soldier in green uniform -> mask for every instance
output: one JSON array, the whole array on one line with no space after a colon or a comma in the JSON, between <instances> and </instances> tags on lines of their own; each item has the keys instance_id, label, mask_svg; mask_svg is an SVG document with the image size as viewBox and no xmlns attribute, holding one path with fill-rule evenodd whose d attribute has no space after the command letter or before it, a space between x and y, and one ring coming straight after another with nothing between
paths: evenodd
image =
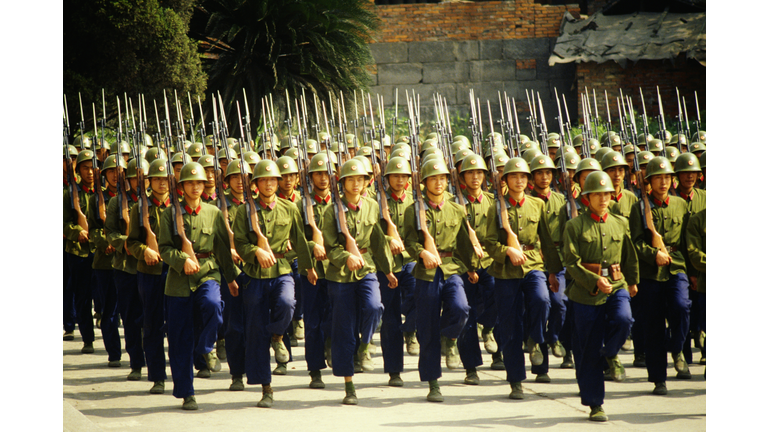
<instances>
[{"instance_id":1,"label":"soldier in green uniform","mask_svg":"<svg viewBox=\"0 0 768 432\"><path fill-rule=\"evenodd\" d=\"M93 246L89 239L89 234L87 230L77 224L77 214L74 208L69 190L65 187L63 195L63 229L67 266L69 270L70 277L64 291L64 338L70 340L74 338L74 328L77 323L84 344L81 353L93 353L94 323L92 312L92 296L91 283L93 256ZM94 190L93 151L85 150L79 153L75 161L75 170L80 178L80 182L72 186L78 188L80 210L86 216L89 212L89 203Z\"/></svg>"},{"instance_id":2,"label":"soldier in green uniform","mask_svg":"<svg viewBox=\"0 0 768 432\"><path fill-rule=\"evenodd\" d=\"M140 205L133 205L130 214L130 226L126 242L127 249L136 259L136 279L142 307L141 331L142 343L147 366L148 380L153 383L150 394L164 394L166 375L166 360L164 346L165 308L164 289L169 265L161 261L159 251L149 247L147 243L147 235L150 230L156 238L159 234L159 221L162 213L170 204L167 159L156 159L150 164L146 177L150 180L151 193L148 197L147 207L149 227L144 226L140 216Z\"/></svg>"},{"instance_id":3,"label":"soldier in green uniform","mask_svg":"<svg viewBox=\"0 0 768 432\"><path fill-rule=\"evenodd\" d=\"M619 152L612 151L604 155L600 164L603 169L610 177L614 188L614 192L611 198L610 212L628 218L630 213L631 207L638 200L637 196L631 193L625 193L624 189L625 177L629 169L629 165Z\"/></svg>"},{"instance_id":4,"label":"soldier in green uniform","mask_svg":"<svg viewBox=\"0 0 768 432\"><path fill-rule=\"evenodd\" d=\"M425 220L421 220L422 227L434 239L437 255L424 247L425 236L417 231L416 216L416 202L405 210L404 239L406 250L410 256L419 259L412 273L417 280L415 289L417 334L420 345L419 364L420 381L429 381L430 390L426 400L439 403L444 400L438 383L441 373L440 358L442 337L446 348L446 366L450 369L458 369L460 362L456 342L468 318L469 307L461 275L469 271L472 280L477 280L472 261L474 250L467 231L466 209L447 199L446 191L448 168L441 159L424 164L420 171L420 179L424 186Z\"/></svg>"},{"instance_id":5,"label":"soldier in green uniform","mask_svg":"<svg viewBox=\"0 0 768 432\"><path fill-rule=\"evenodd\" d=\"M115 250L108 242L104 234L104 224L98 213L98 208L96 204L97 194L93 193L90 200L88 218L89 236L95 247L92 269L93 273L93 283L95 284L94 297L99 296L102 306L99 319L102 336L105 348L108 354L108 367L120 367L121 345L118 329L117 312L117 293L113 279L112 256ZM117 192L116 156L112 155L106 159L101 171L107 183L102 192L105 201L116 196ZM122 163L122 157L118 160Z\"/></svg>"},{"instance_id":6,"label":"soldier in green uniform","mask_svg":"<svg viewBox=\"0 0 768 432\"><path fill-rule=\"evenodd\" d=\"M217 195L216 194L216 174L214 162L214 156L208 155L207 154L198 158L197 162L201 164L205 170L206 180L205 187L201 196L202 201L216 206ZM223 167L221 172L227 172Z\"/></svg>"},{"instance_id":7,"label":"soldier in green uniform","mask_svg":"<svg viewBox=\"0 0 768 432\"><path fill-rule=\"evenodd\" d=\"M545 204L541 199L525 195L531 173L527 163L521 158L512 158L505 164L503 180L507 185L509 191L503 202L502 212L508 219L510 228L516 236L522 248L509 247L506 231L499 228L500 223L496 208L488 209L488 230L484 242L493 262L489 271L495 278L496 301L499 312L497 336L507 372L507 380L511 386L510 399L523 399L522 382L525 378L525 365L522 347L524 338L523 329L523 309L525 309L530 321L529 335L526 344L530 351L531 364L537 366L543 364L543 356L540 347L545 341L546 323L549 315L550 303L547 286L547 277L543 274L546 266L550 285L558 287L556 274L563 268L546 221Z\"/></svg>"},{"instance_id":8,"label":"soldier in green uniform","mask_svg":"<svg viewBox=\"0 0 768 432\"><path fill-rule=\"evenodd\" d=\"M182 409L193 410L197 409L193 385L193 366L195 354L203 356L209 369L215 371L221 367L214 350L218 327L222 324L221 312L222 308L219 287L220 269L228 284L231 293L237 292L236 269L230 251L230 244L221 212L214 206L202 202L200 198L207 178L201 165L191 161L182 168L180 178L184 192L181 215L175 215L174 205L165 209L161 216L158 242L161 258L169 267L165 290L167 309L167 322L170 366L174 383L173 396L184 399ZM194 259L182 250L181 237L176 234L175 219L180 216L183 221L183 231L192 244L195 254ZM193 324L197 319L203 328L197 336Z\"/></svg>"},{"instance_id":9,"label":"soldier in green uniform","mask_svg":"<svg viewBox=\"0 0 768 432\"><path fill-rule=\"evenodd\" d=\"M283 341L283 335L289 327L295 304L294 291L295 284L287 251L294 250L301 268L308 269L308 280L313 284L318 280L303 233L301 217L296 206L276 195L281 174L277 164L270 160L262 160L257 165L252 181L256 181L260 192L256 205L260 232L269 240L269 248L260 247L256 228L249 228L249 210L238 210L233 227L236 248L244 263L244 271L247 276L245 285L241 288L245 342L245 369L248 385L261 384L263 396L256 406L270 408L273 402L269 356L270 345L274 349L276 363L288 363L289 353Z\"/></svg>"},{"instance_id":10,"label":"soldier in green uniform","mask_svg":"<svg viewBox=\"0 0 768 432\"><path fill-rule=\"evenodd\" d=\"M131 371L126 379L133 381L141 380L141 371L145 364L141 335L143 306L138 292L137 271L137 258L129 253L126 242L127 237L129 220L125 220L124 213L128 214L132 205L138 201L137 188L141 187L146 189L149 181L145 178L145 184L138 186L137 171L137 159L132 159L128 164L125 175L129 183L129 190L124 192L127 196L127 209L121 208L124 204L119 197L110 200L106 213L105 234L109 243L115 250L112 260L114 283L116 287L118 296L118 309L124 326L125 349L129 356ZM142 172L148 172L149 165L143 158L140 159Z\"/></svg>"},{"instance_id":11,"label":"soldier in green uniform","mask_svg":"<svg viewBox=\"0 0 768 432\"><path fill-rule=\"evenodd\" d=\"M691 301L688 296L688 281L684 256L681 250L683 221L688 208L685 199L668 195L674 172L671 164L666 158L656 157L649 162L646 171L646 178L651 186L650 209L641 208L642 200L633 206L630 216L630 231L640 262L640 298L641 312L645 321L645 350L648 381L655 383L654 394L663 395L667 393L666 385L667 347L671 350L678 379L690 379L691 375L682 351L689 329ZM647 227L644 211L651 211L653 225L661 238L654 242L652 231ZM667 341L665 319L669 323L671 340Z\"/></svg>"},{"instance_id":12,"label":"soldier in green uniform","mask_svg":"<svg viewBox=\"0 0 768 432\"><path fill-rule=\"evenodd\" d=\"M706 274L706 209L703 210L691 216L688 222L686 233L687 254L691 265L698 273L696 288L696 296L699 302L698 317L699 327L698 342L701 348L701 355L700 364L706 365Z\"/></svg>"},{"instance_id":13,"label":"soldier in green uniform","mask_svg":"<svg viewBox=\"0 0 768 432\"><path fill-rule=\"evenodd\" d=\"M375 273L376 268L386 273L390 288L395 288L398 282L393 273L394 264L387 240L379 224L379 207L375 200L361 196L367 182L365 168L359 160L351 159L342 166L340 178L345 193L339 205L347 208L328 208L323 214L321 226L325 248L329 262L326 272L332 311L332 366L334 376L344 376L346 395L342 403L355 405L358 401L352 379L354 372L354 354L357 337L356 333L360 333L358 355L364 364L372 362L368 348L383 310L378 283ZM346 236L337 229L337 211L343 211L350 236L356 243L360 256L346 250Z\"/></svg>"},{"instance_id":14,"label":"soldier in green uniform","mask_svg":"<svg viewBox=\"0 0 768 432\"><path fill-rule=\"evenodd\" d=\"M573 304L575 337L574 346L577 379L582 404L591 408L589 419L593 421L608 421L602 406L605 395L603 368L603 359L607 360L613 380L618 382L625 380L625 373L618 356L619 349L628 336L632 322L632 317L629 299L637 293L637 285L639 277L638 258L628 232L627 221L624 217L610 215L608 209L614 189L611 178L604 172L596 171L587 176L582 193L589 201L588 210L566 223L564 242L564 263L574 282L567 287L567 294Z\"/></svg>"}]
</instances>

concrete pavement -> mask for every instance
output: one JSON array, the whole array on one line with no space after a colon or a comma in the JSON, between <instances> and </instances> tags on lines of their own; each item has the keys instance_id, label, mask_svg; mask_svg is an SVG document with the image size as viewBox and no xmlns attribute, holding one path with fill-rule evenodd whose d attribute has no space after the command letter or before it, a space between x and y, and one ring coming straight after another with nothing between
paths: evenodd
<instances>
[{"instance_id":1,"label":"concrete pavement","mask_svg":"<svg viewBox=\"0 0 768 432\"><path fill-rule=\"evenodd\" d=\"M309 378L303 355L303 340L293 351L295 360L289 364L289 375L272 377L275 402L272 410L254 407L261 395L261 386L246 386L246 391L230 392L228 366L224 361L222 370L208 379L195 379L194 383L199 411L187 412L181 409L182 400L173 397L169 366L165 395L150 395L145 367L143 380L138 382L127 381L128 359L124 352L121 368L107 368L107 356L98 330L94 354L79 354L82 342L76 330L76 341L63 342L63 425L65 431L195 431L260 429L273 430L290 426L290 430L322 431L363 429L367 431L415 429L422 431L453 429L509 430L513 428L578 431L584 430L661 431L705 430L706 426L706 382L703 376L704 366L691 364L692 380L677 380L670 360L667 396L652 396L653 384L646 382L646 370L632 367L632 353L621 353L620 357L626 368L627 380L621 383L606 382L606 400L604 406L610 422L599 424L587 420L589 408L581 405L573 369L559 369L560 359L550 356L552 383L544 384L534 382L528 365L528 379L522 383L526 400L514 401L507 398L511 388L505 380L505 372L490 370L490 355L484 352L484 365L479 368L480 386L463 385L464 370L451 371L444 367L440 382L445 403L427 403L428 384L418 381L417 358L406 355L403 388L388 387L380 352L374 353L375 371L355 375L354 381L360 404L356 406L341 405L344 394L343 378L332 377L329 369L322 371L326 389L308 389ZM694 361L698 362L700 353L694 348ZM378 346L378 333L373 340Z\"/></svg>"}]
</instances>

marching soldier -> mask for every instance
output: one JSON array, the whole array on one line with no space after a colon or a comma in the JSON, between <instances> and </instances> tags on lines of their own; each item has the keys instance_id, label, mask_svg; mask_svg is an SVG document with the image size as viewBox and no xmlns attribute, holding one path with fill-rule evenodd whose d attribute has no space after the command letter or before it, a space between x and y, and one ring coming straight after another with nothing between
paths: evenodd
<instances>
[{"instance_id":1,"label":"marching soldier","mask_svg":"<svg viewBox=\"0 0 768 432\"><path fill-rule=\"evenodd\" d=\"M706 361L706 279L706 209L705 209L691 216L688 222L686 233L686 240L688 257L692 266L698 273L696 288L696 295L699 301L698 318L700 331L699 335L699 344L701 347L701 355L700 364L705 365Z\"/></svg>"},{"instance_id":2,"label":"marching soldier","mask_svg":"<svg viewBox=\"0 0 768 432\"><path fill-rule=\"evenodd\" d=\"M587 176L582 193L589 201L588 209L577 217L567 222L565 229L564 264L574 281L567 289L567 294L573 304L575 337L574 346L577 379L582 404L591 408L589 420L602 422L608 420L602 407L605 395L603 368L603 358L608 361L611 377L618 382L625 380L625 373L618 356L619 349L629 335L632 319L629 298L637 293L638 271L638 259L628 232L627 221L624 217L610 215L608 209L614 189L611 178L604 172L596 171Z\"/></svg>"},{"instance_id":3,"label":"marching soldier","mask_svg":"<svg viewBox=\"0 0 768 432\"><path fill-rule=\"evenodd\" d=\"M193 384L193 366L195 354L204 356L209 370L218 371L221 366L214 349L218 329L222 322L222 310L219 283L219 268L227 281L231 293L237 291L236 270L230 251L230 244L221 212L216 207L201 201L201 195L207 178L201 165L191 161L183 167L180 174L180 180L184 193L181 216L186 237L192 242L196 261L182 251L181 238L174 234L176 228L173 206L164 210L161 216L158 242L162 261L168 264L169 268L165 287L170 366L174 383L173 396L185 399L182 408L186 410L197 410ZM200 320L202 329L198 336L194 330L196 319Z\"/></svg>"}]
</instances>

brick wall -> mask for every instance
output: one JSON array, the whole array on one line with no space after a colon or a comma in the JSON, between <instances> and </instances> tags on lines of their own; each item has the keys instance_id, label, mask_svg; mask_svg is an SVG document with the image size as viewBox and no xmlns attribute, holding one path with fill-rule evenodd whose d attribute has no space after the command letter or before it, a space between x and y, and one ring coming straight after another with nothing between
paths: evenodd
<instances>
[{"instance_id":1,"label":"brick wall","mask_svg":"<svg viewBox=\"0 0 768 432\"><path fill-rule=\"evenodd\" d=\"M639 89L642 84L646 109L649 116L657 116L659 112L656 91L658 84L666 117L676 117L678 113L677 98L675 88L679 89L681 100L685 97L688 110L688 116L691 121L696 117L694 90L698 93L699 109L704 111L706 100L706 68L694 60L686 59L683 53L673 61L664 60L641 60L634 64L628 62L625 69L613 61L600 64L594 63L580 63L576 65L576 77L579 90L583 92L585 86L591 91L595 88L601 117L605 117L605 101L604 90L608 90L608 95L612 121L617 118L618 111L616 99L619 95L619 88L631 96L636 110L641 113L642 111ZM667 130L674 131L668 123Z\"/></svg>"}]
</instances>

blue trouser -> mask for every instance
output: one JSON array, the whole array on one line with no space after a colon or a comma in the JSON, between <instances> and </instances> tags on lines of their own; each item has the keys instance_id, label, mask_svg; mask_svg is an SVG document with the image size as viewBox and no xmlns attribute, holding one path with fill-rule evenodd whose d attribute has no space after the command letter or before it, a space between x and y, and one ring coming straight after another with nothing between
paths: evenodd
<instances>
[{"instance_id":1,"label":"blue trouser","mask_svg":"<svg viewBox=\"0 0 768 432\"><path fill-rule=\"evenodd\" d=\"M690 314L690 331L683 346L683 352L686 360L690 365L692 362L692 356L691 343L696 332L704 330L705 326L705 301L704 295L689 288L689 297L692 302Z\"/></svg>"},{"instance_id":2,"label":"blue trouser","mask_svg":"<svg viewBox=\"0 0 768 432\"><path fill-rule=\"evenodd\" d=\"M97 288L103 301L101 324L101 332L105 349L108 354L108 361L119 361L121 358L121 343L118 326L118 296L113 277L113 269L93 269L93 274Z\"/></svg>"},{"instance_id":3,"label":"blue trouser","mask_svg":"<svg viewBox=\"0 0 768 432\"><path fill-rule=\"evenodd\" d=\"M161 275L155 275L137 272L138 291L140 296L143 310L142 330L143 334L142 339L148 374L148 380L152 382L167 380L166 365L166 358L164 348L164 336L166 329L166 299L164 295L164 291L168 268L167 264L163 263Z\"/></svg>"},{"instance_id":4,"label":"blue trouser","mask_svg":"<svg viewBox=\"0 0 768 432\"><path fill-rule=\"evenodd\" d=\"M76 321L84 343L92 343L94 340L94 322L92 312L91 286L92 282L92 270L93 254L91 253L86 257L80 257L73 254L67 253L67 264L69 269L70 275L68 287L65 291L64 300L64 304L65 330L74 331L74 323ZM68 302L67 298L71 295L74 299L74 315L70 311L68 314ZM74 319L70 323L66 322L70 319ZM67 327L71 324L71 328Z\"/></svg>"},{"instance_id":5,"label":"blue trouser","mask_svg":"<svg viewBox=\"0 0 768 432\"><path fill-rule=\"evenodd\" d=\"M359 340L363 343L370 343L384 309L381 300L378 281L374 273L368 273L361 280L349 283L343 283L328 281L328 290L332 311L332 328L331 332L332 344L332 365L333 375L342 377L353 376L354 372L353 358L357 341L357 331L361 333Z\"/></svg>"},{"instance_id":6,"label":"blue trouser","mask_svg":"<svg viewBox=\"0 0 768 432\"><path fill-rule=\"evenodd\" d=\"M400 290L401 302L401 312L404 317L404 321L401 327L402 332L407 333L405 332L411 333L416 331L416 315L415 292L415 287L416 283L414 277L413 283L405 286L402 286ZM407 273L410 277L413 277L412 273L416 263L416 261L403 265L403 272Z\"/></svg>"},{"instance_id":7,"label":"blue trouser","mask_svg":"<svg viewBox=\"0 0 768 432\"><path fill-rule=\"evenodd\" d=\"M644 291L641 306L645 320L645 341L646 365L648 372L648 381L656 383L666 381L667 375L667 352L677 353L681 352L689 330L691 301L688 297L688 278L683 272L670 276L668 281L663 282L647 279L641 279L638 291ZM671 340L667 343L666 336L665 319L669 322Z\"/></svg>"},{"instance_id":8,"label":"blue trouser","mask_svg":"<svg viewBox=\"0 0 768 432\"><path fill-rule=\"evenodd\" d=\"M305 309L304 313L305 331L305 358L307 365L307 370L312 371L318 371L326 368L324 352L324 342L326 337L330 337L331 331L331 325L330 304L328 296L328 281L325 279L319 279L315 285L310 284L306 276L302 275L300 276L302 295Z\"/></svg>"},{"instance_id":9,"label":"blue trouser","mask_svg":"<svg viewBox=\"0 0 768 432\"><path fill-rule=\"evenodd\" d=\"M301 289L295 289L294 295L295 297L295 304L294 314L292 319L297 321L303 319L304 309L304 303ZM292 271L291 275L294 280L294 286L299 287L301 282L297 259L295 259L290 262ZM288 329L292 334L292 327Z\"/></svg>"},{"instance_id":10,"label":"blue trouser","mask_svg":"<svg viewBox=\"0 0 768 432\"><path fill-rule=\"evenodd\" d=\"M290 325L295 305L294 288L294 280L292 274L287 274L271 279L257 279L246 276L246 284L240 292L242 300L245 336L245 371L247 378L247 384L271 384L270 349L272 335L282 335Z\"/></svg>"},{"instance_id":11,"label":"blue trouser","mask_svg":"<svg viewBox=\"0 0 768 432\"><path fill-rule=\"evenodd\" d=\"M630 303L634 320L631 330L631 334L633 345L634 356L643 355L645 354L645 318L642 309L642 303L645 296L644 290L638 289L638 293L633 297L631 298Z\"/></svg>"},{"instance_id":12,"label":"blue trouser","mask_svg":"<svg viewBox=\"0 0 768 432\"><path fill-rule=\"evenodd\" d=\"M546 329L544 336L545 342L539 344L543 357L543 361L541 365L531 365L531 373L536 374L547 374L549 369L549 348L548 344L553 344L560 339L560 335L566 325L567 305L570 302L565 294L565 268L556 274L559 284L559 289L557 293L548 288L548 293L550 301L550 309ZM544 272L547 287L549 288L548 278L549 272Z\"/></svg>"},{"instance_id":13,"label":"blue trouser","mask_svg":"<svg viewBox=\"0 0 768 432\"><path fill-rule=\"evenodd\" d=\"M499 323L497 327L497 342L502 353L507 375L506 380L511 383L519 382L525 379L525 361L522 348L522 344L524 337L524 309L528 314L530 325L530 336L535 342L540 344L544 342L544 330L550 306L547 286L543 271L532 270L521 279L496 279L496 300L499 311Z\"/></svg>"},{"instance_id":14,"label":"blue trouser","mask_svg":"<svg viewBox=\"0 0 768 432\"><path fill-rule=\"evenodd\" d=\"M183 398L194 394L193 381L193 365L195 356L201 356L213 350L217 335L217 331L222 321L222 309L219 284L216 280L207 280L187 297L176 297L166 296L169 355L169 360L174 386L173 395L178 398ZM196 341L195 320L196 317L202 326L199 336Z\"/></svg>"},{"instance_id":15,"label":"blue trouser","mask_svg":"<svg viewBox=\"0 0 768 432\"><path fill-rule=\"evenodd\" d=\"M64 250L63 257L63 326L66 331L74 331L76 315L74 304L74 293L72 292L69 280L70 276L68 261L68 253Z\"/></svg>"},{"instance_id":16,"label":"blue trouser","mask_svg":"<svg viewBox=\"0 0 768 432\"><path fill-rule=\"evenodd\" d=\"M217 332L217 340L225 339L226 337L227 326L229 321L230 310L233 297L229 291L227 282L221 273L221 281L220 288L222 303L222 324L219 328ZM225 343L225 349L226 347L226 341Z\"/></svg>"},{"instance_id":17,"label":"blue trouser","mask_svg":"<svg viewBox=\"0 0 768 432\"><path fill-rule=\"evenodd\" d=\"M487 313L486 306L490 304L495 305L495 302L487 302L488 295L492 296L494 291L495 279L487 271L487 269L477 269L478 281L476 284L469 282L469 277L466 273L461 276L466 296L470 309L466 323L462 330L457 342L458 350L462 363L465 369L476 368L483 364L481 351L477 334L477 325L479 321L479 317L484 316L487 324L494 313ZM495 316L486 329L494 328L495 323Z\"/></svg>"},{"instance_id":18,"label":"blue trouser","mask_svg":"<svg viewBox=\"0 0 768 432\"><path fill-rule=\"evenodd\" d=\"M117 270L114 270L113 275L118 297L117 305L123 323L125 344L125 349L129 356L131 369L138 369L145 366L144 351L142 345L143 308L138 289L137 275Z\"/></svg>"},{"instance_id":19,"label":"blue trouser","mask_svg":"<svg viewBox=\"0 0 768 432\"><path fill-rule=\"evenodd\" d=\"M415 265L415 261L406 265L394 275L398 280L398 285L394 290L388 287L388 280L383 272L377 272L382 302L384 308L380 333L382 354L385 373L399 373L403 371L403 338L401 308L401 293L404 288L412 290L416 282L415 278L410 273Z\"/></svg>"},{"instance_id":20,"label":"blue trouser","mask_svg":"<svg viewBox=\"0 0 768 432\"><path fill-rule=\"evenodd\" d=\"M464 289L463 281L459 275L452 275L444 280L442 269L438 267L435 271L434 279L430 282L417 279L415 289L417 339L420 345L420 350L418 366L420 381L429 381L436 380L441 377L441 350L440 335L453 340L458 338L468 319L470 309Z\"/></svg>"},{"instance_id":21,"label":"blue trouser","mask_svg":"<svg viewBox=\"0 0 768 432\"><path fill-rule=\"evenodd\" d=\"M576 367L576 372L582 405L589 406L599 406L603 404L605 395L604 374L604 367L605 357L611 357L617 355L621 346L628 337L633 319L631 314L630 297L627 290L621 289L607 297L606 303L599 305L586 305L573 302L574 320L575 327L574 331L573 350Z\"/></svg>"},{"instance_id":22,"label":"blue trouser","mask_svg":"<svg viewBox=\"0 0 768 432\"><path fill-rule=\"evenodd\" d=\"M242 376L245 372L245 336L243 302L242 289L246 286L248 278L245 272L241 272L235 279L238 285L239 292L237 297L229 296L230 300L225 304L224 308L228 310L228 315L227 320L224 324L226 328L225 335L225 349L227 357L227 362L232 376ZM228 285L222 274L222 282L225 286ZM229 292L228 287L221 290Z\"/></svg>"}]
</instances>

